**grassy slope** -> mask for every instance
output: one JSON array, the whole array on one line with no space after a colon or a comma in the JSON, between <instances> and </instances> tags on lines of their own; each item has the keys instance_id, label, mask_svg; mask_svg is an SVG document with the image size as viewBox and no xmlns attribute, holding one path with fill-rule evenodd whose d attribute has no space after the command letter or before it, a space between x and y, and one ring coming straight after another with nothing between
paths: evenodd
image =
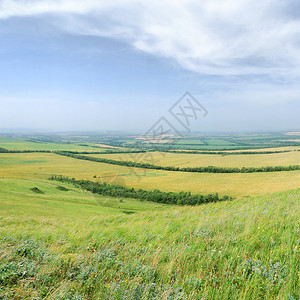
<instances>
[{"instance_id":1,"label":"grassy slope","mask_svg":"<svg viewBox=\"0 0 300 300\"><path fill-rule=\"evenodd\" d=\"M155 203L146 202L141 206L140 201L132 199L122 199L105 196L95 195L80 189L75 188L73 185L45 180L31 179L7 179L0 178L1 204L1 214L13 217L20 216L25 217L29 215L33 217L35 216L49 218L53 217L57 218L66 217L66 211L71 218L82 218L86 219L93 216L103 216L119 214L125 211L137 212L141 211L165 209L167 206L162 205ZM36 187L45 193L43 194L37 194L29 189ZM66 187L69 191L62 191L56 188L60 186Z\"/></svg>"},{"instance_id":2,"label":"grassy slope","mask_svg":"<svg viewBox=\"0 0 300 300\"><path fill-rule=\"evenodd\" d=\"M46 179L53 174L59 174L77 178L93 180L93 176L97 175L97 180L104 180L108 182L112 180L116 183L134 187L136 188L151 189L157 188L163 191L190 191L194 193L200 193L204 194L217 192L221 195L229 195L235 197L254 195L286 190L296 188L300 186L300 171L263 173L241 174L220 174L188 173L147 170L145 174L143 169L135 168L131 170L127 167L80 160L47 153L27 153L23 154L0 154L0 177L27 178L39 178ZM140 175L138 178L136 174Z\"/></svg>"},{"instance_id":3,"label":"grassy slope","mask_svg":"<svg viewBox=\"0 0 300 300\"><path fill-rule=\"evenodd\" d=\"M140 212L130 215L119 213L118 208L105 206L105 201L97 206L92 195L72 187L72 191L65 192L57 190L52 182L9 179L1 179L0 184L1 193L0 226L0 260L0 298L31 299L38 296L50 299L104 299L141 299L145 298L172 299L180 296L193 299L253 299L271 298L288 299L296 299L299 295L299 207L300 189L272 195L193 207L154 206L149 209L149 203L136 202L132 205L140 207ZM35 185L46 193L44 195L34 194L28 189Z\"/></svg>"},{"instance_id":4,"label":"grassy slope","mask_svg":"<svg viewBox=\"0 0 300 300\"><path fill-rule=\"evenodd\" d=\"M131 161L142 162L148 158L150 164L165 166L192 167L205 167L209 166L224 167L250 167L273 166L277 166L300 165L300 151L270 154L232 155L224 156L220 155L198 154L188 154L164 153L158 152L143 154L145 153L129 154L98 154L88 155L88 156L105 158L109 159Z\"/></svg>"}]
</instances>

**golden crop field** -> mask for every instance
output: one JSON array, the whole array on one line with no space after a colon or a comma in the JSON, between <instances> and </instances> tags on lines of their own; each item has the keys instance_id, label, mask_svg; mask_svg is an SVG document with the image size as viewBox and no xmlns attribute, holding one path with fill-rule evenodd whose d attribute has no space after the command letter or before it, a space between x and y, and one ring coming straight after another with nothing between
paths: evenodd
<instances>
[{"instance_id":1,"label":"golden crop field","mask_svg":"<svg viewBox=\"0 0 300 300\"><path fill-rule=\"evenodd\" d=\"M197 151L202 152L200 151L210 152L214 152L218 151L225 152L233 153L238 152L262 152L269 151L267 152L285 151L289 151L300 150L300 146L286 146L282 147L275 147L267 148L247 149L229 150L216 150L218 149L212 150L204 150L206 149L200 150L196 150ZM195 150L181 149L174 149L174 151L184 151L186 152L191 151L195 151Z\"/></svg>"},{"instance_id":2,"label":"golden crop field","mask_svg":"<svg viewBox=\"0 0 300 300\"><path fill-rule=\"evenodd\" d=\"M227 167L250 167L273 166L277 166L300 165L300 151L292 151L294 152L275 153L270 154L228 155L204 154L169 153L161 152L138 153L110 154L94 154L89 156L118 160L142 162L147 162L151 164L165 166L188 167L204 167L208 166Z\"/></svg>"},{"instance_id":3,"label":"golden crop field","mask_svg":"<svg viewBox=\"0 0 300 300\"><path fill-rule=\"evenodd\" d=\"M264 148L252 149L246 150L248 149L232 150L225 150L221 152L243 152L247 151L256 152L273 151L273 152L278 151L287 151L300 150L300 146L286 146L284 147L280 147Z\"/></svg>"},{"instance_id":4,"label":"golden crop field","mask_svg":"<svg viewBox=\"0 0 300 300\"><path fill-rule=\"evenodd\" d=\"M77 178L78 179L85 179L111 182L136 188L151 189L158 189L164 191L171 191L176 192L183 191L187 191L204 194L217 192L221 195L229 195L234 197L238 197L283 191L300 187L300 171L277 172L263 173L250 173L246 174L238 173L225 174L209 173L195 173L175 172L155 170L146 170L138 168L129 169L128 167L81 160L57 155L50 153L24 153L10 154L0 154L0 177L13 178L41 178L45 179L54 174L59 174ZM96 174L97 178L93 178Z\"/></svg>"}]
</instances>

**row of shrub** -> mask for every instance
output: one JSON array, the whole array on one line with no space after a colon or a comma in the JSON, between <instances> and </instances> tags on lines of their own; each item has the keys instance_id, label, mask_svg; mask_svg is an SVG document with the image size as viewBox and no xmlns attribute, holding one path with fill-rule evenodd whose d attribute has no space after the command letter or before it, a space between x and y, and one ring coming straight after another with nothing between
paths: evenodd
<instances>
[{"instance_id":1,"label":"row of shrub","mask_svg":"<svg viewBox=\"0 0 300 300\"><path fill-rule=\"evenodd\" d=\"M132 167L148 169L162 170L169 171L191 172L204 173L247 173L264 172L268 172L289 171L300 170L300 165L280 166L251 167L233 168L235 167L217 167L213 166L203 167L185 167L183 168L171 166L162 166L139 162L131 161L114 160L110 159L93 157L89 156L73 154L73 153L62 151L57 151L54 153L78 159L91 161L116 165Z\"/></svg>"},{"instance_id":2,"label":"row of shrub","mask_svg":"<svg viewBox=\"0 0 300 300\"><path fill-rule=\"evenodd\" d=\"M295 151L300 151L298 150L290 150L272 151L251 151L233 152L215 151L191 151L179 150L177 151L173 150L166 150L161 152L166 152L180 154L207 154L224 155L222 156L229 155L237 155L260 154L270 154L283 153Z\"/></svg>"},{"instance_id":3,"label":"row of shrub","mask_svg":"<svg viewBox=\"0 0 300 300\"><path fill-rule=\"evenodd\" d=\"M184 150L197 151L222 151L243 150L247 151L250 150L265 149L279 147L292 147L299 146L299 142L291 143L287 143L259 144L252 145L246 144L235 146L224 146L222 147L217 145L215 146L211 145L211 148L207 145L191 145L189 146L185 144L178 144L175 142L171 144L144 144L138 143L127 145L119 145L119 147L133 148L150 149L154 149L157 151L179 150L186 151ZM114 144L109 144L112 145Z\"/></svg>"},{"instance_id":4,"label":"row of shrub","mask_svg":"<svg viewBox=\"0 0 300 300\"><path fill-rule=\"evenodd\" d=\"M67 150L69 151L64 151L62 152L67 152L73 154L113 154L118 153L122 154L129 153L140 153L149 152L149 149L148 151L144 150L115 150L95 151L71 151ZM54 150L10 150L0 147L0 153L34 153L38 152L43 153L48 153L57 152Z\"/></svg>"},{"instance_id":5,"label":"row of shrub","mask_svg":"<svg viewBox=\"0 0 300 300\"><path fill-rule=\"evenodd\" d=\"M69 151L64 151L62 152L67 152L73 154L118 154L135 153L140 153L151 152L148 150L149 151L143 150L114 150L96 151L71 151L67 150Z\"/></svg>"},{"instance_id":6,"label":"row of shrub","mask_svg":"<svg viewBox=\"0 0 300 300\"><path fill-rule=\"evenodd\" d=\"M50 153L54 151L44 150L10 150L0 147L0 153L34 153L38 152L41 153Z\"/></svg>"},{"instance_id":7,"label":"row of shrub","mask_svg":"<svg viewBox=\"0 0 300 300\"><path fill-rule=\"evenodd\" d=\"M88 180L76 180L75 178L71 178L59 175L53 175L48 179L66 183L70 183L76 186L91 192L97 194L114 197L118 197L138 199L142 201L150 201L158 203L166 204L187 205L192 205L192 206L201 204L206 203L222 201L231 200L231 197L227 196L219 197L218 193L214 194L203 195L197 194L192 194L189 192L181 192L177 193L173 192L163 192L156 189L151 191L131 188L119 185L115 185L104 183L95 182Z\"/></svg>"},{"instance_id":8,"label":"row of shrub","mask_svg":"<svg viewBox=\"0 0 300 300\"><path fill-rule=\"evenodd\" d=\"M136 153L157 152L162 152L178 154L202 154L223 155L221 156L230 155L247 155L256 154L254 155L261 154L274 154L290 152L296 151L300 151L300 150L291 150L269 151L248 151L236 152L214 151L204 151L192 150L188 151L184 150L164 150L150 149L144 150L146 149L142 149L138 150L116 150L96 151L92 151L94 152L88 151L66 151L66 152L74 154L125 154Z\"/></svg>"},{"instance_id":9,"label":"row of shrub","mask_svg":"<svg viewBox=\"0 0 300 300\"><path fill-rule=\"evenodd\" d=\"M10 150L0 147L0 153L34 153L38 152L42 153L63 152L80 155L81 154L118 154L135 153L158 152L163 152L179 154L204 154L221 155L225 156L226 155L237 155L260 154L271 154L291 152L296 151L300 151L300 150L290 150L268 151L262 151L258 152L254 151L230 152L218 151L206 151L192 150L188 151L186 150L152 149L125 150L116 150L94 151L72 151L68 150L68 151L45 150Z\"/></svg>"}]
</instances>

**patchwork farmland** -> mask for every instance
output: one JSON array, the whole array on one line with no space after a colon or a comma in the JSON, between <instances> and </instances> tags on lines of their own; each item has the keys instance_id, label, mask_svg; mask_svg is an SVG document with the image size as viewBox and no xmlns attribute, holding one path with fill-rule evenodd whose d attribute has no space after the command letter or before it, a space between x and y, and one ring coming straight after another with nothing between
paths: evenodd
<instances>
[{"instance_id":1,"label":"patchwork farmland","mask_svg":"<svg viewBox=\"0 0 300 300\"><path fill-rule=\"evenodd\" d=\"M296 299L299 295L299 266L300 170L242 173L183 172L137 167L80 159L75 155L125 162L141 161L164 167L221 167L226 168L300 166L300 147L296 143L294 135L274 134L263 138L265 149L260 136L225 138L232 142L249 143L249 147L234 150L224 147L223 137L205 137L206 141L210 140L210 150L201 149L193 150L188 144L202 145L202 137L182 140L171 149L161 145L152 150L148 145L129 146L128 141L136 141L135 137L77 137L14 137L6 136L0 138L0 225L0 258L0 294L2 299L33 299L37 298L54 299L124 299L124 295L130 299L249 299L256 293L258 299Z\"/></svg>"}]
</instances>

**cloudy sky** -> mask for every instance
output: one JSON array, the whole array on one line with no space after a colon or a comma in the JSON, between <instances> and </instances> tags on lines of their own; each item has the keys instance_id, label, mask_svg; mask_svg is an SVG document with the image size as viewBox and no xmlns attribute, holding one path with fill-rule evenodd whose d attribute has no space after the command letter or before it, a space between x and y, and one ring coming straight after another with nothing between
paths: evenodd
<instances>
[{"instance_id":1,"label":"cloudy sky","mask_svg":"<svg viewBox=\"0 0 300 300\"><path fill-rule=\"evenodd\" d=\"M300 129L300 123L300 4L299 0L159 0L146 1L140 0L0 0L0 128L30 128L44 130L145 130L162 115L167 115L168 110L184 92L189 90L208 111L208 115L193 126L194 131L263 131Z\"/></svg>"}]
</instances>

